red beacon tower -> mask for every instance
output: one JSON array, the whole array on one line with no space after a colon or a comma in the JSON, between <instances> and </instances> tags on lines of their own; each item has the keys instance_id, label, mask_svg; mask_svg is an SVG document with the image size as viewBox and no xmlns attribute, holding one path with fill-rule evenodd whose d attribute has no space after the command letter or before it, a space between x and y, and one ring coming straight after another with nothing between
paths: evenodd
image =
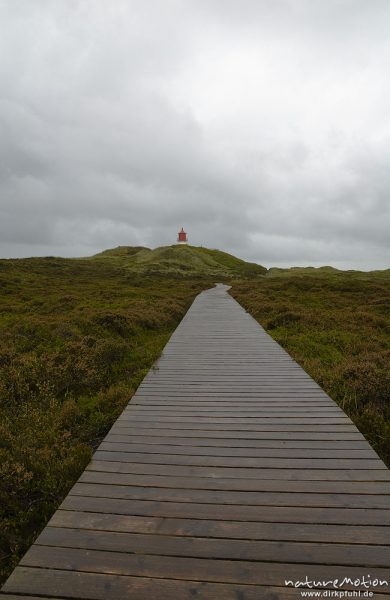
<instances>
[{"instance_id":1,"label":"red beacon tower","mask_svg":"<svg viewBox=\"0 0 390 600\"><path fill-rule=\"evenodd\" d=\"M177 242L181 244L185 244L188 243L187 233L184 231L183 227L182 227L178 234Z\"/></svg>"}]
</instances>

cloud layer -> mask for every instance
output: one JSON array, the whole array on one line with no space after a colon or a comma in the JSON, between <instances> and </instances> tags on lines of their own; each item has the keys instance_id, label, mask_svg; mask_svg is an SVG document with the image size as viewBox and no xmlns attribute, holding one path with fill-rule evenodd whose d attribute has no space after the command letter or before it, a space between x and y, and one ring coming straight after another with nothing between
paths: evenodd
<instances>
[{"instance_id":1,"label":"cloud layer","mask_svg":"<svg viewBox=\"0 0 390 600\"><path fill-rule=\"evenodd\" d=\"M331 264L345 268L386 268L390 266L390 109L390 2L384 0L200 0L18 0L0 1L0 256L58 255L67 256L87 255L120 244L154 246L173 243L182 224L189 231L192 244L217 247L266 265Z\"/></svg>"}]
</instances>

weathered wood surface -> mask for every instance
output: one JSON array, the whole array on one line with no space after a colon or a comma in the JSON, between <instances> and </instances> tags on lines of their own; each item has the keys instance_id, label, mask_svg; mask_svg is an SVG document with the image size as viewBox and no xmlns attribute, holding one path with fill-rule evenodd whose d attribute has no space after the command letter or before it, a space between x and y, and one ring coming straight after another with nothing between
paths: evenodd
<instances>
[{"instance_id":1,"label":"weathered wood surface","mask_svg":"<svg viewBox=\"0 0 390 600\"><path fill-rule=\"evenodd\" d=\"M363 578L390 580L390 472L344 413L262 328L230 297L223 285L199 295L167 345L161 357L96 452L93 460L5 585L1 596L7 600L26 598L128 600L249 600L301 598L299 591L285 586L285 580ZM389 584L370 588L378 599L390 594ZM356 589L350 582L343 589Z\"/></svg>"}]
</instances>

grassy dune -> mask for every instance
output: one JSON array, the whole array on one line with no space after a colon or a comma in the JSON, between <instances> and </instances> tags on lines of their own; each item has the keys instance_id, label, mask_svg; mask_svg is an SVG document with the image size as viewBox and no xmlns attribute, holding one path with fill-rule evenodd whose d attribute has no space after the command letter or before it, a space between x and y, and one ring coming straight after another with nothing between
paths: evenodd
<instances>
[{"instance_id":1,"label":"grassy dune","mask_svg":"<svg viewBox=\"0 0 390 600\"><path fill-rule=\"evenodd\" d=\"M216 277L220 280L235 277L257 277L265 274L267 270L260 265L242 260L222 251L187 245L175 245L166 247L160 247L153 250L141 247L129 247L123 246L105 251L91 258L92 260L112 264L120 264L135 273L140 273L148 275L167 275L176 277L207 276Z\"/></svg>"},{"instance_id":2,"label":"grassy dune","mask_svg":"<svg viewBox=\"0 0 390 600\"><path fill-rule=\"evenodd\" d=\"M257 281L242 281L234 283L231 293L323 388L347 413L383 459L390 465L390 271L368 273L344 272L326 269L309 269L283 270Z\"/></svg>"}]
</instances>

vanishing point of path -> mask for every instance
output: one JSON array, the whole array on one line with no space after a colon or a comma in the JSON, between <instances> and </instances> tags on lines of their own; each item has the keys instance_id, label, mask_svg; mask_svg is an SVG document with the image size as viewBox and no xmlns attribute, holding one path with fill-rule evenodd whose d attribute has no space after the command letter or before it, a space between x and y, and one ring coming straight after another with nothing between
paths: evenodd
<instances>
[{"instance_id":1,"label":"vanishing point of path","mask_svg":"<svg viewBox=\"0 0 390 600\"><path fill-rule=\"evenodd\" d=\"M285 585L285 581L352 579L344 586L352 591L356 580L390 580L390 535L390 473L347 416L227 292L227 286L220 285L199 295L175 332L156 366L152 369L95 454L93 460L2 589L0 600L48 598L106 600L250 600L302 598L300 590ZM363 597L385 598L390 592L388 584L369 588L377 594Z\"/></svg>"}]
</instances>

